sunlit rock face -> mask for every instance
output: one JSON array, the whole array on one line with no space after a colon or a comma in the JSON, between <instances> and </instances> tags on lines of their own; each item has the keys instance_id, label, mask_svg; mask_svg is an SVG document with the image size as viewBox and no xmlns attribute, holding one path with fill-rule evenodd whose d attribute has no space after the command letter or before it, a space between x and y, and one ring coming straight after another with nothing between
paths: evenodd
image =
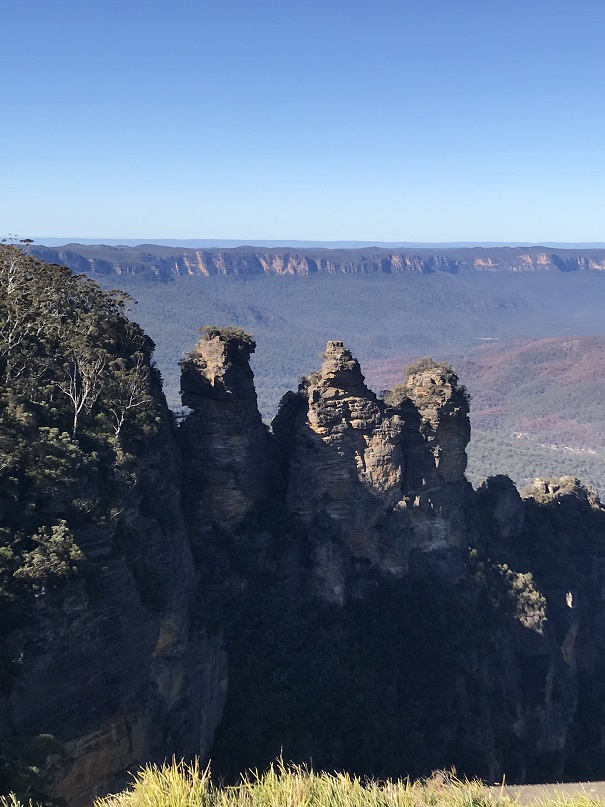
<instances>
[{"instance_id":1,"label":"sunlit rock face","mask_svg":"<svg viewBox=\"0 0 605 807\"><path fill-rule=\"evenodd\" d=\"M341 341L330 341L327 346L321 371L305 380L297 393L289 393L283 400L272 427L287 456L287 504L303 521L312 542L317 588L320 595L335 601L343 601L347 594L347 580L354 561L363 559L378 567L397 575L405 573L409 548L408 522L402 497L403 457L401 439L401 423L398 416L385 417L385 406L366 385L358 363Z\"/></svg>"},{"instance_id":2,"label":"sunlit rock face","mask_svg":"<svg viewBox=\"0 0 605 807\"><path fill-rule=\"evenodd\" d=\"M495 272L574 271L584 270L605 271L605 257L602 249L546 250L542 248L460 248L449 250L414 249L413 253L400 250L370 248L356 249L293 249L240 247L233 249L208 248L203 249L142 245L135 247L116 247L92 245L71 244L56 248L33 246L32 253L48 262L65 264L74 271L100 274L139 275L162 280L180 276L232 276L342 274L373 273L429 273L438 271L456 274L467 271Z\"/></svg>"},{"instance_id":3,"label":"sunlit rock face","mask_svg":"<svg viewBox=\"0 0 605 807\"><path fill-rule=\"evenodd\" d=\"M303 381L297 393L286 394L272 428L287 456L287 505L301 517L313 541L318 590L322 596L340 602L347 598L347 570L363 559L375 568L400 577L407 572L414 554L454 551L465 544L464 508L470 487L463 476L466 465L465 449L470 435L467 399L454 378L446 379L433 370L410 377L405 394L393 401L382 401L365 385L359 364L342 342L328 342L321 370ZM351 581L350 592L355 590L355 581Z\"/></svg>"}]
</instances>

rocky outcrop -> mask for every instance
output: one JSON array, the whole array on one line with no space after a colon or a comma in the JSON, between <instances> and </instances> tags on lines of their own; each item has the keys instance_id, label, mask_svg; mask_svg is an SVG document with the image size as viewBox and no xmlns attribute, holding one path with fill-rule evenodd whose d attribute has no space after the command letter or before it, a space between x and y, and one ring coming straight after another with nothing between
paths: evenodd
<instances>
[{"instance_id":1,"label":"rocky outcrop","mask_svg":"<svg viewBox=\"0 0 605 807\"><path fill-rule=\"evenodd\" d=\"M605 663L605 603L603 587L605 540L605 511L595 492L572 477L537 479L519 494L507 477L499 476L486 481L477 492L477 509L482 517L483 551L504 568L508 576L516 575L515 587L525 608L531 611L537 601L537 591L543 599L544 624L532 644L525 640L518 652L518 664L526 670L527 679L519 681L519 699L523 698L531 687L535 687L535 699L525 721L534 720L537 747L552 766L551 775L567 779L582 778L595 765L602 748L601 736L592 730L590 714L596 714L598 699L604 695L601 674L595 671ZM526 760L518 760L524 764L520 776L532 776ZM523 589L530 577L533 591Z\"/></svg>"},{"instance_id":2,"label":"rocky outcrop","mask_svg":"<svg viewBox=\"0 0 605 807\"><path fill-rule=\"evenodd\" d=\"M456 274L470 270L494 272L499 271L575 271L582 270L601 271L605 269L605 249L566 249L552 250L542 247L520 248L457 248L402 250L367 248L353 250L339 249L308 249L298 251L270 248L243 247L219 249L196 249L143 245L135 247L69 244L58 248L32 246L32 253L43 260L65 264L74 271L98 274L128 274L143 275L151 279L166 280L179 276L250 275L274 274L281 275L309 275L319 273L392 273L410 272L427 273L438 271Z\"/></svg>"},{"instance_id":3,"label":"rocky outcrop","mask_svg":"<svg viewBox=\"0 0 605 807\"><path fill-rule=\"evenodd\" d=\"M438 365L419 369L410 374L405 384L386 396L387 400L401 409L406 426L404 434L407 474L404 482L411 505L409 511L416 548L422 551L468 547L468 530L465 520L465 509L471 490L464 475L467 463L466 448L470 438L470 428L468 398L465 389L459 386L457 377L447 365Z\"/></svg>"},{"instance_id":4,"label":"rocky outcrop","mask_svg":"<svg viewBox=\"0 0 605 807\"><path fill-rule=\"evenodd\" d=\"M321 371L303 380L298 392L285 395L272 427L287 457L287 503L308 529L314 552L318 589L325 598L341 603L360 585L360 572L352 571L362 559L378 570L400 577L409 570L411 556L458 550L468 544L464 513L470 487L464 476L466 464L465 449L470 436L467 399L455 376L438 367L417 372L395 395L389 394L382 401L366 386L358 363L342 342L332 341L327 346ZM450 563L449 572L457 567Z\"/></svg>"},{"instance_id":5,"label":"rocky outcrop","mask_svg":"<svg viewBox=\"0 0 605 807\"><path fill-rule=\"evenodd\" d=\"M599 557L604 514L597 500L572 481L540 481L523 499L506 476L489 479L476 494L465 479L466 446L470 436L468 396L450 367L429 360L411 368L406 382L380 399L366 385L359 364L341 341L327 344L321 369L303 380L297 392L285 395L272 429L283 453L286 485L284 506L301 524L309 557L307 605L274 605L292 612L283 629L287 633L308 618L329 630L323 607L335 604L341 609L334 622L360 654L356 667L334 674L334 689L316 674L316 663L322 652L322 635L307 627L305 646L312 657L295 647L289 666L272 645L260 645L259 654L277 667L277 679L296 689L314 686L319 712L343 693L357 703L361 724L341 713L342 727L332 726L327 737L305 713L297 718L317 763L397 776L399 763L387 764L391 748L383 748L381 760L358 762L354 751L347 749L346 732L367 732L368 746L381 747L363 701L370 696L359 682L375 673L362 648L368 643L380 654L390 647L379 674L393 688L368 710L382 714L395 745L405 743L400 727L417 732L417 749L408 753L406 770L420 774L448 759L468 771L495 779L504 773L520 781L565 775L587 751L594 754L599 742L585 743L576 726L587 693L595 687L595 669L603 669L605 648L588 638L602 618L604 598L587 560ZM272 704L295 696L284 683L265 691L266 706L252 702L270 725ZM587 529L580 560L571 547L572 520L584 507ZM276 740L296 758L305 758L298 739L275 727ZM263 627L280 647L289 641L279 635L283 612ZM229 712L225 729L238 734L246 731L245 721ZM553 535L563 551L557 563L547 546ZM265 764L271 757L255 756L243 756L240 764ZM589 586L590 602L583 600L573 579ZM384 623L401 625L402 634L376 625ZM248 692L262 685L251 675ZM266 591L262 595L264 610L272 596ZM409 716L417 710L421 717L417 723ZM587 664L591 673L578 672Z\"/></svg>"},{"instance_id":6,"label":"rocky outcrop","mask_svg":"<svg viewBox=\"0 0 605 807\"><path fill-rule=\"evenodd\" d=\"M59 745L46 759L46 790L76 806L120 783L128 768L170 756L213 755L219 773L236 774L245 766L264 766L281 751L289 759L376 776L421 775L438 766L457 765L462 773L519 780L604 775L601 705L605 689L605 512L597 497L574 479L538 480L520 495L507 477L492 477L475 492L465 479L466 447L470 437L468 397L451 367L426 359L408 368L406 381L380 398L367 387L359 363L341 341L329 341L320 368L284 397L270 432L260 418L249 359L256 346L251 336L238 329L208 327L182 365L182 402L191 411L175 430L160 395L152 426L115 455L109 480L83 472L71 488L59 485L45 507L59 516L79 489L106 507L101 518L76 533L89 570L60 588L33 588L22 624L12 625L6 643L12 667L0 701L0 740L16 745L41 734L53 734Z\"/></svg>"},{"instance_id":7,"label":"rocky outcrop","mask_svg":"<svg viewBox=\"0 0 605 807\"><path fill-rule=\"evenodd\" d=\"M193 411L181 425L180 437L187 468L187 489L194 511L192 515L198 544L216 523L224 529L232 530L279 489L279 465L274 441L260 417L249 359L256 346L249 335L239 329L202 328L202 336L192 353L182 361L182 403Z\"/></svg>"},{"instance_id":8,"label":"rocky outcrop","mask_svg":"<svg viewBox=\"0 0 605 807\"><path fill-rule=\"evenodd\" d=\"M304 380L297 394L291 393L284 398L272 427L287 456L287 504L301 519L308 531L312 543L318 592L327 599L342 603L348 595L353 560L365 559L374 566L399 576L405 573L408 561L410 537L402 486L403 460L401 437L402 423L398 415L386 416L384 404L365 386L359 365L341 341L328 342L321 371Z\"/></svg>"}]
</instances>

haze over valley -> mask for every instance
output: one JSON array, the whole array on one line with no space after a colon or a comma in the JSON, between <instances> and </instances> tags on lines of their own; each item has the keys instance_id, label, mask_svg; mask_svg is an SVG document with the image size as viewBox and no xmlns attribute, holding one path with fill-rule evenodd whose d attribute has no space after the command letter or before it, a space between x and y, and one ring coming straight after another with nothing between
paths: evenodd
<instances>
[{"instance_id":1,"label":"haze over valley","mask_svg":"<svg viewBox=\"0 0 605 807\"><path fill-rule=\"evenodd\" d=\"M180 408L178 359L189 348L197 329L204 324L235 325L253 333L259 346L252 359L261 412L269 424L285 391L297 387L299 376L315 370L327 339L342 338L359 358L370 385L378 391L398 384L405 364L424 355L451 361L473 397L471 416L473 435L469 447L469 477L475 485L494 473L508 473L521 488L536 476L575 475L605 492L605 445L602 437L605 414L604 352L605 250L526 248L470 248L411 250L274 250L266 251L242 247L224 253L216 249L202 254L195 249L86 247L73 245L52 248L34 247L34 253L49 260L68 263L74 271L86 270L105 288L121 287L137 301L130 313L156 341L156 360L163 376L169 405ZM213 274L203 275L200 267L213 267ZM309 261L316 268L309 275Z\"/></svg>"}]
</instances>

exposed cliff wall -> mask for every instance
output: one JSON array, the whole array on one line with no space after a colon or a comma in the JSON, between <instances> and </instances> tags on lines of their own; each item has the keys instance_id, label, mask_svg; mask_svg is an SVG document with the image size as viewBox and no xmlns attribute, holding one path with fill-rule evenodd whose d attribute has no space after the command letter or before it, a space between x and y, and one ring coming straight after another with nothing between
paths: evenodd
<instances>
[{"instance_id":1,"label":"exposed cliff wall","mask_svg":"<svg viewBox=\"0 0 605 807\"><path fill-rule=\"evenodd\" d=\"M378 776L421 775L439 766L456 765L462 773L521 780L603 776L605 640L605 511L596 496L572 479L538 480L521 496L506 477L491 478L475 493L464 477L469 436L468 399L451 367L426 360L412 368L404 383L379 399L366 385L359 364L342 342L329 341L321 368L285 397L270 433L259 416L249 359L255 342L239 329L205 328L193 352L182 361L183 402L192 412L175 429L150 362L153 345L123 317L118 300L60 270L10 255L1 264L0 368L4 378L0 414L0 685L0 777L27 771L37 746L46 791L75 805L116 784L127 769L167 755L212 754L218 771L233 776L247 766L263 766L276 756ZM73 416L87 379L97 394Z\"/></svg>"},{"instance_id":2,"label":"exposed cliff wall","mask_svg":"<svg viewBox=\"0 0 605 807\"><path fill-rule=\"evenodd\" d=\"M328 342L321 370L303 381L297 394L289 393L283 400L272 427L287 456L287 504L298 515L311 535L319 592L328 599L342 603L361 583L363 577L355 567L362 558L374 567L401 578L409 569L411 555L453 550L468 545L464 512L470 487L463 476L466 465L465 449L470 436L467 401L454 376L448 379L437 371L429 369L410 378L403 394L380 400L366 386L358 363L342 342Z\"/></svg>"},{"instance_id":3,"label":"exposed cliff wall","mask_svg":"<svg viewBox=\"0 0 605 807\"><path fill-rule=\"evenodd\" d=\"M209 637L195 612L198 573L192 559L181 503L181 462L158 374L151 366L152 342L124 316L119 300L60 267L47 267L9 246L0 248L0 372L3 380L0 402L0 790L16 788L37 796L37 768L43 773L45 791L72 804L88 803L92 794L112 788L119 777L144 760L163 759L170 745L176 754L207 753L222 712L226 682L225 656L219 639Z\"/></svg>"},{"instance_id":4,"label":"exposed cliff wall","mask_svg":"<svg viewBox=\"0 0 605 807\"><path fill-rule=\"evenodd\" d=\"M286 508L293 516L283 535L282 551L290 540L303 541L307 586L294 598L279 573L266 586L247 586L243 600L232 609L235 628L229 641L233 687L213 755L220 769L232 773L248 765L263 765L282 750L290 758L377 775L423 774L440 765L456 764L465 773L534 781L596 770L600 743L594 731L587 740L578 729L594 700L605 659L601 643L587 638L603 618L602 572L598 572L605 527L605 514L598 501L575 483L556 481L540 483L522 499L508 478L493 479L476 495L465 480L465 448L469 438L468 400L450 367L429 363L411 373L405 384L380 400L366 386L358 363L341 342L329 342L321 369L285 397L272 427L285 456ZM572 577L589 594L583 610L567 605ZM579 556L572 538L575 518L587 523ZM561 521L563 489L567 516ZM236 742L240 736L251 736L250 744ZM578 636L586 637L578 657Z\"/></svg>"},{"instance_id":5,"label":"exposed cliff wall","mask_svg":"<svg viewBox=\"0 0 605 807\"><path fill-rule=\"evenodd\" d=\"M519 272L553 270L569 272L584 269L599 271L605 269L605 250L553 250L540 247L524 248L481 248L397 250L378 249L336 250L331 249L295 251L280 249L241 247L230 249L193 249L143 245L136 247L89 246L77 244L54 248L33 246L33 254L46 261L65 264L77 272L105 274L140 274L161 279L184 275L302 275L321 273L386 273L442 271L455 274L462 271L510 271Z\"/></svg>"},{"instance_id":6,"label":"exposed cliff wall","mask_svg":"<svg viewBox=\"0 0 605 807\"><path fill-rule=\"evenodd\" d=\"M525 671L520 683L520 697L525 698L534 686L539 695L532 710L538 753L546 754L558 767L557 775L571 780L600 774L603 749L601 707L603 692L605 601L603 594L605 538L605 509L594 492L584 487L575 478L537 479L519 495L508 477L493 477L480 487L477 498L478 509L482 519L483 551L491 560L507 567L507 576L513 569L531 573L534 587L545 600L538 608L545 616L542 634L558 652L550 657L538 646L521 660L521 669ZM522 604L536 615L537 597L524 589L524 575L519 575L514 585ZM523 762L523 774L530 775L535 751L528 750Z\"/></svg>"},{"instance_id":7,"label":"exposed cliff wall","mask_svg":"<svg viewBox=\"0 0 605 807\"><path fill-rule=\"evenodd\" d=\"M342 603L351 595L350 586L360 582L354 570L354 562L363 560L399 576L405 572L408 561L410 539L402 488L402 467L401 424L396 416L387 419L384 413L385 407L366 386L358 363L341 342L329 342L320 372L305 380L297 394L290 393L283 400L272 427L287 456L287 504L300 518L310 537L318 593L329 600Z\"/></svg>"},{"instance_id":8,"label":"exposed cliff wall","mask_svg":"<svg viewBox=\"0 0 605 807\"><path fill-rule=\"evenodd\" d=\"M202 337L191 354L182 361L182 403L193 411L180 427L181 441L187 465L187 486L195 512L195 529L203 534L211 529L212 522L232 531L268 498L279 484L279 464L274 442L260 416L249 360L256 345L244 331L208 327L202 330Z\"/></svg>"}]
</instances>

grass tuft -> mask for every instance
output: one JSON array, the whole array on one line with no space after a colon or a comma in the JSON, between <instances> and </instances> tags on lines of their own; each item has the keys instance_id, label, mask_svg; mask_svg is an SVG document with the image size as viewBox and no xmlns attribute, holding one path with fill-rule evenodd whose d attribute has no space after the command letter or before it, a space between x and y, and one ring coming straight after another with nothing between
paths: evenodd
<instances>
[{"instance_id":1,"label":"grass tuft","mask_svg":"<svg viewBox=\"0 0 605 807\"><path fill-rule=\"evenodd\" d=\"M262 773L251 771L235 786L219 786L212 781L209 767L201 768L198 761L188 764L174 760L170 764L146 766L135 774L130 788L118 794L95 800L93 807L512 807L518 807L519 802L507 794L504 789L488 788L480 781L460 779L452 772L437 772L427 779L413 782L407 779L395 782L367 780L344 773L317 772L303 766L289 765L279 760ZM554 791L552 795L536 798L531 807L605 807L605 801L587 793L568 794ZM14 796L0 797L0 807L24 807Z\"/></svg>"}]
</instances>

